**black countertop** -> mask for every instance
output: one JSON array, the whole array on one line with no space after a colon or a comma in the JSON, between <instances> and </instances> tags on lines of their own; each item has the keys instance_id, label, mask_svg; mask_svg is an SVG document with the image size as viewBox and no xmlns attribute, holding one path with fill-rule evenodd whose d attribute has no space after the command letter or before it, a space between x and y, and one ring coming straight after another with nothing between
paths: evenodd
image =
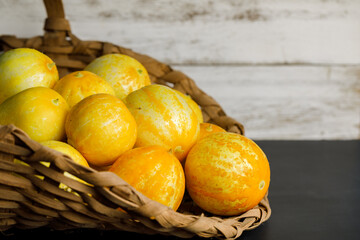
<instances>
[{"instance_id":1,"label":"black countertop","mask_svg":"<svg viewBox=\"0 0 360 240\"><path fill-rule=\"evenodd\" d=\"M306 239L326 240L333 239L360 239L360 141L256 141L268 157L271 169L271 182L269 192L270 205L272 209L272 215L269 220L254 230L244 232L238 239L251 240L278 240L285 239L289 240ZM0 239L8 240L32 238L36 240L45 239L100 239L178 239L174 237L167 237L159 235L151 236L123 232L88 230L52 231L47 229L23 230L12 229L0 234Z\"/></svg>"}]
</instances>

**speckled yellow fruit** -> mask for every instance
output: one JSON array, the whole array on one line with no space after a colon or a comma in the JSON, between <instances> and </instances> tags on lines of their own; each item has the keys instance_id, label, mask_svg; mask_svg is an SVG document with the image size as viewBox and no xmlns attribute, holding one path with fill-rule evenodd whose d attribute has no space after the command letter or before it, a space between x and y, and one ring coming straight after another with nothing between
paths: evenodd
<instances>
[{"instance_id":1,"label":"speckled yellow fruit","mask_svg":"<svg viewBox=\"0 0 360 240\"><path fill-rule=\"evenodd\" d=\"M40 143L45 146L60 152L68 156L75 162L79 164L84 166L89 167L89 166L86 160L81 154L80 152L70 145L64 142L53 140L47 140L49 141L44 141Z\"/></svg>"},{"instance_id":2,"label":"speckled yellow fruit","mask_svg":"<svg viewBox=\"0 0 360 240\"><path fill-rule=\"evenodd\" d=\"M264 197L268 189L270 181L270 167L266 156L259 146L250 139L238 134L226 132L220 132L211 134L197 142L188 154L185 164L186 187L192 199L198 206L207 211L214 214L227 216L240 214L256 206Z\"/></svg>"},{"instance_id":3,"label":"speckled yellow fruit","mask_svg":"<svg viewBox=\"0 0 360 240\"><path fill-rule=\"evenodd\" d=\"M137 129L135 120L123 102L113 95L100 93L89 96L80 101L79 103L72 107L66 120L65 128L68 139L68 143L77 149L91 165L100 166L104 166L112 164L122 153L132 148L136 140Z\"/></svg>"},{"instance_id":4,"label":"speckled yellow fruit","mask_svg":"<svg viewBox=\"0 0 360 240\"><path fill-rule=\"evenodd\" d=\"M175 210L179 207L183 197L185 189L185 178L182 166L178 160L173 154L169 153L167 149L157 146L151 146L147 147L135 148L126 152L118 158L109 170L115 173L137 190L149 198L159 202Z\"/></svg>"},{"instance_id":5,"label":"speckled yellow fruit","mask_svg":"<svg viewBox=\"0 0 360 240\"><path fill-rule=\"evenodd\" d=\"M51 140L47 141L41 142L41 144L64 154L70 157L76 163L86 167L90 167L86 160L81 154L81 153L74 148L70 145L64 142L54 140ZM67 172L64 172L64 175L68 177L83 183L87 184L89 184L84 181L73 175ZM62 183L59 183L59 188L63 189L70 192L73 191L69 187Z\"/></svg>"},{"instance_id":6,"label":"speckled yellow fruit","mask_svg":"<svg viewBox=\"0 0 360 240\"><path fill-rule=\"evenodd\" d=\"M55 85L53 89L62 95L69 105L70 108L83 99L88 96L99 93L105 93L115 95L115 93L111 85L106 81L104 79L93 73L88 71L78 71L69 74L60 79Z\"/></svg>"},{"instance_id":7,"label":"speckled yellow fruit","mask_svg":"<svg viewBox=\"0 0 360 240\"><path fill-rule=\"evenodd\" d=\"M213 133L220 132L226 132L226 130L217 125L216 125L212 123L200 123L200 132L198 137L198 141L203 138Z\"/></svg>"},{"instance_id":8,"label":"speckled yellow fruit","mask_svg":"<svg viewBox=\"0 0 360 240\"><path fill-rule=\"evenodd\" d=\"M96 74L104 79L109 82L115 91L116 96L121 99L123 99L130 93L147 85L151 85L151 82L147 71L143 65L135 59L129 56L121 54L107 54L93 60L84 70L92 72Z\"/></svg>"},{"instance_id":9,"label":"speckled yellow fruit","mask_svg":"<svg viewBox=\"0 0 360 240\"><path fill-rule=\"evenodd\" d=\"M135 146L139 147L156 145L164 147L172 150L174 154L180 161L184 160L188 152L195 142L198 136L200 127L197 116L184 99L174 90L166 86L153 84L153 85L146 86L129 94L125 100L126 105L136 120L138 128L138 134Z\"/></svg>"},{"instance_id":10,"label":"speckled yellow fruit","mask_svg":"<svg viewBox=\"0 0 360 240\"><path fill-rule=\"evenodd\" d=\"M44 87L34 87L22 91L5 100L0 106L0 124L4 125L9 124L13 124L25 131L33 140L41 142L48 140L65 140L65 120L69 111L69 107L64 98L58 93L52 89Z\"/></svg>"},{"instance_id":11,"label":"speckled yellow fruit","mask_svg":"<svg viewBox=\"0 0 360 240\"><path fill-rule=\"evenodd\" d=\"M177 91L183 98L184 96L184 98L188 104L193 110L197 116L199 121L199 123L203 123L203 117L202 112L200 107L191 97L191 96L184 94L181 92L177 90L174 91Z\"/></svg>"},{"instance_id":12,"label":"speckled yellow fruit","mask_svg":"<svg viewBox=\"0 0 360 240\"><path fill-rule=\"evenodd\" d=\"M59 77L56 65L49 57L34 49L26 48L18 48L7 51L0 56L0 103L9 97L19 92L28 88L40 86L52 88Z\"/></svg>"}]
</instances>

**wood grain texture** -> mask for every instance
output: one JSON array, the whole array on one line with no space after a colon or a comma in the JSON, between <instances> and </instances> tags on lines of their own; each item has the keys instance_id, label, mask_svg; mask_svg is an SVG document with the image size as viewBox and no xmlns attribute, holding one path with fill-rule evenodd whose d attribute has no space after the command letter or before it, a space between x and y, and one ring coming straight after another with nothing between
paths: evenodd
<instances>
[{"instance_id":1,"label":"wood grain texture","mask_svg":"<svg viewBox=\"0 0 360 240\"><path fill-rule=\"evenodd\" d=\"M186 73L196 81L199 87L217 100L224 109L226 113L244 124L246 135L251 138L263 140L278 139L356 139L360 138L359 126L360 120L360 67L338 66L216 66L183 66L173 66Z\"/></svg>"},{"instance_id":2,"label":"wood grain texture","mask_svg":"<svg viewBox=\"0 0 360 240\"><path fill-rule=\"evenodd\" d=\"M302 1L272 0L263 1L255 0L194 1L188 0L179 1L171 0L109 0L105 1L95 0L63 0L66 16L70 21L73 32L81 39L105 41L120 45L151 56L184 72L195 80L201 88L216 99L224 108L228 114L244 124L248 136L257 139L360 139L360 70L360 0L306 0ZM11 34L21 37L30 37L43 34L43 27L46 14L42 0L0 0L0 34Z\"/></svg>"},{"instance_id":3,"label":"wood grain texture","mask_svg":"<svg viewBox=\"0 0 360 240\"><path fill-rule=\"evenodd\" d=\"M360 64L360 1L354 0L339 0L335 1L313 0L299 1L273 0L263 1L237 0L215 1L208 0L198 1L152 0L148 1L140 0L129 1L121 0L80 0L74 1L64 0L66 15L70 21L74 33L83 40L93 40L110 41L150 55L172 64L188 64L197 63L212 64L216 63L229 64L262 64L275 63L279 64L298 63L345 64ZM43 21L45 16L45 10L41 0L27 0L23 1L1 0L0 5L1 10L0 21L1 21L0 32L27 37L42 34Z\"/></svg>"}]
</instances>

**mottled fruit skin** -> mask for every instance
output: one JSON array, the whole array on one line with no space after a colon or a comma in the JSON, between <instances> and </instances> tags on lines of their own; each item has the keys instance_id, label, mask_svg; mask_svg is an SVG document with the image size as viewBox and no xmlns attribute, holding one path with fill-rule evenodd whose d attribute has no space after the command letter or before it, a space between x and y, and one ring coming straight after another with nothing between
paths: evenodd
<instances>
[{"instance_id":1,"label":"mottled fruit skin","mask_svg":"<svg viewBox=\"0 0 360 240\"><path fill-rule=\"evenodd\" d=\"M213 133L220 132L226 132L226 130L215 124L211 123L200 123L200 132L198 137L198 141L203 138Z\"/></svg>"},{"instance_id":2,"label":"mottled fruit skin","mask_svg":"<svg viewBox=\"0 0 360 240\"><path fill-rule=\"evenodd\" d=\"M13 124L24 131L34 140L40 142L48 140L65 140L65 120L69 111L69 107L64 98L58 93L52 89L44 87L34 87L22 91L5 100L0 106L0 124L4 125L9 124Z\"/></svg>"},{"instance_id":3,"label":"mottled fruit skin","mask_svg":"<svg viewBox=\"0 0 360 240\"><path fill-rule=\"evenodd\" d=\"M197 205L206 211L218 215L228 216L235 215L245 212L258 204L264 197L268 189L270 181L270 169L268 161L263 151L251 140L242 135L226 132L218 132L207 136L196 143L189 153L185 163L186 186L190 196Z\"/></svg>"},{"instance_id":4,"label":"mottled fruit skin","mask_svg":"<svg viewBox=\"0 0 360 240\"><path fill-rule=\"evenodd\" d=\"M167 149L157 146L151 146L147 147L135 148L128 151L119 157L109 170L115 173L141 193L151 199L159 202L175 210L178 208L182 200L185 190L185 178L182 166L178 160L173 154L169 153Z\"/></svg>"},{"instance_id":5,"label":"mottled fruit skin","mask_svg":"<svg viewBox=\"0 0 360 240\"><path fill-rule=\"evenodd\" d=\"M18 48L7 51L0 56L0 104L9 97L23 90L33 87L41 86L45 87L52 88L59 78L57 68L54 62L49 57L34 49L26 48Z\"/></svg>"},{"instance_id":6,"label":"mottled fruit skin","mask_svg":"<svg viewBox=\"0 0 360 240\"><path fill-rule=\"evenodd\" d=\"M139 147L156 145L171 149L174 155L181 161L183 161L190 149L196 141L200 128L197 116L187 103L177 92L170 88L165 86L153 84L142 88L129 94L125 100L126 105L135 118L138 128L138 134L135 146Z\"/></svg>"},{"instance_id":7,"label":"mottled fruit skin","mask_svg":"<svg viewBox=\"0 0 360 240\"><path fill-rule=\"evenodd\" d=\"M99 93L106 93L112 95L116 95L111 85L106 81L97 75L91 72L87 71L76 71L65 76L58 81L56 83L53 89L62 95L69 105L70 108L83 99L91 95Z\"/></svg>"},{"instance_id":8,"label":"mottled fruit skin","mask_svg":"<svg viewBox=\"0 0 360 240\"><path fill-rule=\"evenodd\" d=\"M115 91L117 97L122 100L130 93L147 85L151 84L150 78L147 71L143 65L135 59L129 56L121 54L108 54L97 58L90 63L84 70L92 72L96 74L104 79L109 82Z\"/></svg>"},{"instance_id":9,"label":"mottled fruit skin","mask_svg":"<svg viewBox=\"0 0 360 240\"><path fill-rule=\"evenodd\" d=\"M195 113L198 118L199 123L203 123L204 120L203 119L202 111L200 107L191 97L191 96L184 94L181 92L177 90L174 90L181 95L192 109Z\"/></svg>"},{"instance_id":10,"label":"mottled fruit skin","mask_svg":"<svg viewBox=\"0 0 360 240\"><path fill-rule=\"evenodd\" d=\"M65 127L68 139L68 143L77 149L91 165L100 166L104 166L112 164L121 154L133 147L136 140L137 129L135 120L123 102L113 95L100 93L89 96L80 101L79 103L72 107L67 117Z\"/></svg>"}]
</instances>

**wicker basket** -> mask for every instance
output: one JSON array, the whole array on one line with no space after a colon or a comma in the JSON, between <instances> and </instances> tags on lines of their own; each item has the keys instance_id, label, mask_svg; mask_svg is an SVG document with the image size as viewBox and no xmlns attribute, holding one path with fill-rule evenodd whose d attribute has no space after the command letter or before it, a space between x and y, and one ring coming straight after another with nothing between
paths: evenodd
<instances>
[{"instance_id":1,"label":"wicker basket","mask_svg":"<svg viewBox=\"0 0 360 240\"><path fill-rule=\"evenodd\" d=\"M178 212L173 210L142 195L115 174L105 171L99 171L76 164L63 154L43 146L29 138L22 130L12 125L0 126L0 230L4 231L11 228L28 229L46 227L56 230L87 228L106 230L115 230L133 232L145 234L160 234L188 238L194 236L224 238L238 238L243 231L255 228L268 219L272 215L267 195L258 206L239 216L225 217L214 216L199 209L186 194ZM121 53L133 57L143 64L148 71L153 83L164 84L191 96L201 107L205 121L214 123L231 132L244 134L243 125L225 114L220 105L211 97L197 87L193 80L184 74L148 56L140 54L128 49L105 42L91 41L81 41L71 33L69 22L65 18L62 0L44 0L48 17L45 22L45 35L26 39L22 39L6 35L0 36L0 50L5 51L15 48L26 47L37 49L43 52L53 59L57 65L60 77L72 71L81 70L95 58L108 53ZM64 170L84 180L93 186L89 186L64 176ZM58 189L59 181L73 189L72 193ZM30 165L20 165L13 162L14 157L20 159ZM51 163L50 168L43 166L39 161L46 161ZM44 175L46 180L41 180L33 175ZM120 206L125 212L117 210Z\"/></svg>"}]
</instances>

